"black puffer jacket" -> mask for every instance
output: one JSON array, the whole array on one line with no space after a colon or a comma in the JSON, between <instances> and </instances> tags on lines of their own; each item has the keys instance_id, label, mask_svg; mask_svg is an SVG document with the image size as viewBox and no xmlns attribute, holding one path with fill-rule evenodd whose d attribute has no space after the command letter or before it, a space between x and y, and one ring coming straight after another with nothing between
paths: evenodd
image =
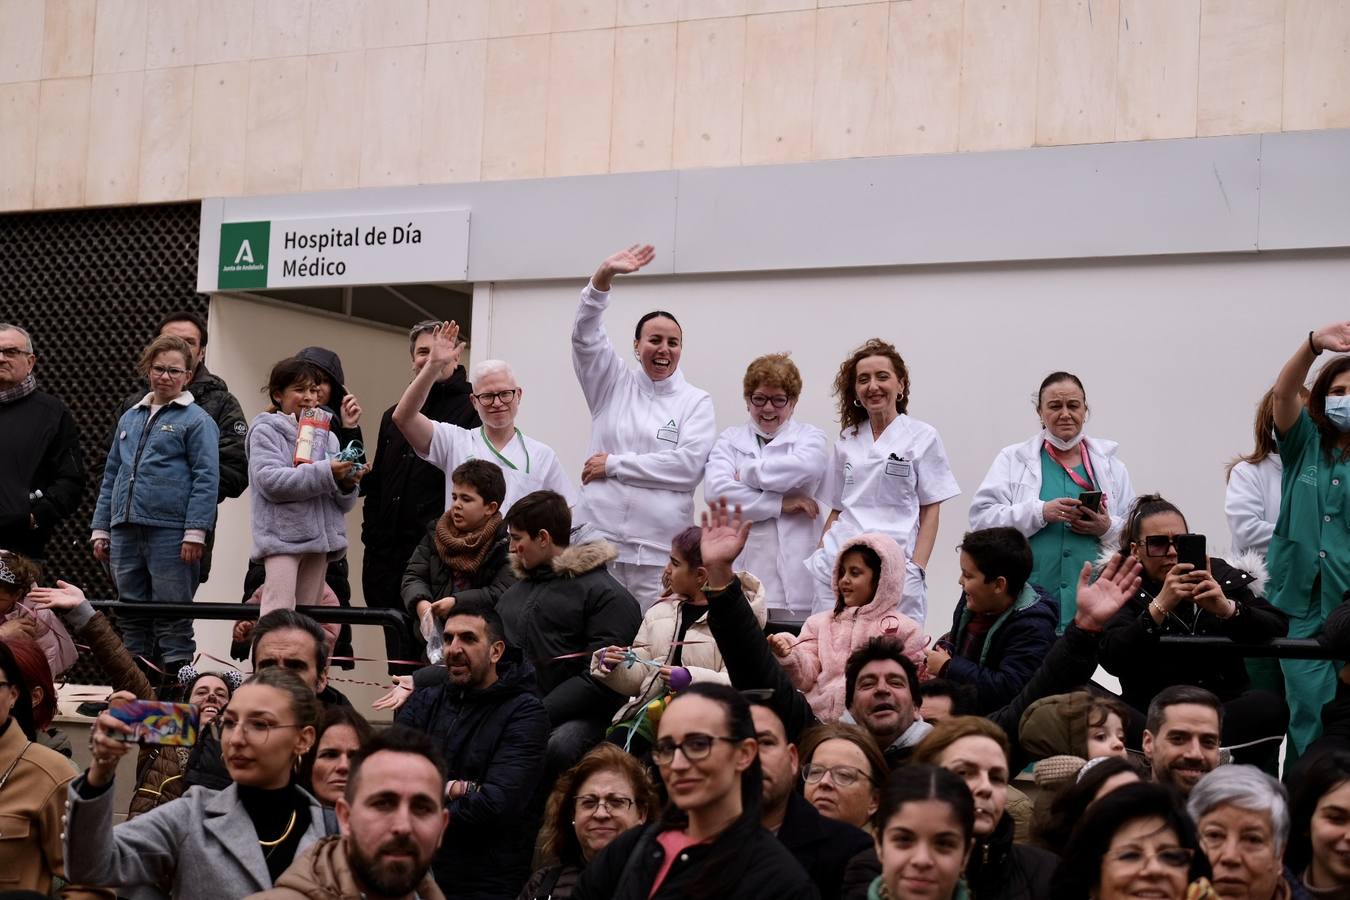
<instances>
[{"instance_id":1,"label":"black puffer jacket","mask_svg":"<svg viewBox=\"0 0 1350 900\"><path fill-rule=\"evenodd\" d=\"M7 437L0 441L0 547L34 558L44 559L46 545L55 526L78 509L85 487L85 473L78 432L73 416L61 400L37 389L27 396L9 403L0 404L0 433ZM42 498L30 500L35 491L42 491ZM37 528L30 527L35 519Z\"/></svg>"},{"instance_id":2,"label":"black puffer jacket","mask_svg":"<svg viewBox=\"0 0 1350 900\"><path fill-rule=\"evenodd\" d=\"M407 564L402 581L402 598L406 609L410 615L416 616L416 605L419 600L435 600L452 595L460 602L479 601L495 606L502 595L517 579L512 567L508 547L509 541L505 525L501 526L494 540L494 544L483 563L469 579L470 588L457 590L453 586L454 572L442 559L436 547L435 532L439 519L429 526L422 541L413 552Z\"/></svg>"},{"instance_id":3,"label":"black puffer jacket","mask_svg":"<svg viewBox=\"0 0 1350 900\"><path fill-rule=\"evenodd\" d=\"M1059 602L1040 588L1027 584L1010 608L998 618L986 635L978 652L971 658L954 655L940 674L954 682L974 686L977 696L975 714L985 715L1002 707L1014 699L1039 667L1055 638L1060 616ZM964 592L954 613L952 629L945 637L960 651L973 616L967 608L967 598Z\"/></svg>"},{"instance_id":4,"label":"black puffer jacket","mask_svg":"<svg viewBox=\"0 0 1350 900\"><path fill-rule=\"evenodd\" d=\"M497 665L498 681L484 689L467 689L450 684L416 690L396 716L397 723L428 733L446 759L448 779L473 782L475 789L449 804L450 820L433 862L433 873L447 898L514 898L530 875L530 862L542 804L544 755L549 733L548 717L537 694L534 669L512 647Z\"/></svg>"}]
</instances>

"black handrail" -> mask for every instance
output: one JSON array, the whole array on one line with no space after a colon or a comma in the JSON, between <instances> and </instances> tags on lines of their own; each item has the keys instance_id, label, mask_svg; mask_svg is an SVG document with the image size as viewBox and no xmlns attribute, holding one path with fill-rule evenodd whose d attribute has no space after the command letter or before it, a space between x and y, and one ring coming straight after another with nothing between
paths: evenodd
<instances>
[{"instance_id":1,"label":"black handrail","mask_svg":"<svg viewBox=\"0 0 1350 900\"><path fill-rule=\"evenodd\" d=\"M1186 652L1214 653L1218 652L1235 653L1245 658L1320 659L1330 660L1344 658L1346 654L1329 649L1314 639L1295 639L1285 638L1262 642L1238 642L1226 637L1203 635L1167 635L1159 638L1160 647L1170 653Z\"/></svg>"}]
</instances>

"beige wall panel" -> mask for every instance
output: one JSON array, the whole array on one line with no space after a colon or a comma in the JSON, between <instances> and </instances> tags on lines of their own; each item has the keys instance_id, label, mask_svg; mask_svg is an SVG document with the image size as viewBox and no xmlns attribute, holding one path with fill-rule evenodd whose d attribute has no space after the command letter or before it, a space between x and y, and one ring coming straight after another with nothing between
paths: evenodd
<instances>
[{"instance_id":1,"label":"beige wall panel","mask_svg":"<svg viewBox=\"0 0 1350 900\"><path fill-rule=\"evenodd\" d=\"M426 68L426 48L420 45L367 51L365 63L364 108L361 131L362 147L360 182L362 186L416 184L419 176L423 81Z\"/></svg>"},{"instance_id":2,"label":"beige wall panel","mask_svg":"<svg viewBox=\"0 0 1350 900\"><path fill-rule=\"evenodd\" d=\"M489 9L490 0L429 0L428 13L427 39L429 43L436 43L482 39L488 37Z\"/></svg>"},{"instance_id":3,"label":"beige wall panel","mask_svg":"<svg viewBox=\"0 0 1350 900\"><path fill-rule=\"evenodd\" d=\"M955 151L958 146L963 6L962 0L910 0L890 4L885 104L887 154L938 153Z\"/></svg>"},{"instance_id":4,"label":"beige wall panel","mask_svg":"<svg viewBox=\"0 0 1350 900\"><path fill-rule=\"evenodd\" d=\"M1041 0L1039 30L1039 69L1037 89L1036 144L1055 145L1108 142L1114 140L1115 128L1119 18L1119 0Z\"/></svg>"},{"instance_id":5,"label":"beige wall panel","mask_svg":"<svg viewBox=\"0 0 1350 900\"><path fill-rule=\"evenodd\" d=\"M354 187L358 185L361 156L361 141L364 53L359 51L311 56L308 60L305 111L304 157L302 175L302 190L324 190Z\"/></svg>"},{"instance_id":6,"label":"beige wall panel","mask_svg":"<svg viewBox=\"0 0 1350 900\"><path fill-rule=\"evenodd\" d=\"M490 5L489 24L489 37L506 37L548 33L551 27L550 0L492 0Z\"/></svg>"},{"instance_id":7,"label":"beige wall panel","mask_svg":"<svg viewBox=\"0 0 1350 900\"><path fill-rule=\"evenodd\" d=\"M195 62L200 65L239 61L250 58L253 17L252 10L248 3L237 0L198 0L196 49L197 55Z\"/></svg>"},{"instance_id":8,"label":"beige wall panel","mask_svg":"<svg viewBox=\"0 0 1350 900\"><path fill-rule=\"evenodd\" d=\"M95 0L47 0L43 31L42 60L42 75L44 79L86 76L92 73L93 65L94 35L97 9Z\"/></svg>"},{"instance_id":9,"label":"beige wall panel","mask_svg":"<svg viewBox=\"0 0 1350 900\"><path fill-rule=\"evenodd\" d=\"M189 124L191 118L194 88L194 69L189 67L147 70L144 81L140 145L140 162L138 182L138 201L145 203L184 199L188 196L187 187L191 131Z\"/></svg>"},{"instance_id":10,"label":"beige wall panel","mask_svg":"<svg viewBox=\"0 0 1350 900\"><path fill-rule=\"evenodd\" d=\"M609 169L609 160L614 67L614 29L555 34L550 38L549 77L545 171L548 177L606 173Z\"/></svg>"},{"instance_id":11,"label":"beige wall panel","mask_svg":"<svg viewBox=\"0 0 1350 900\"><path fill-rule=\"evenodd\" d=\"M1350 127L1350 3L1343 0L1288 0L1286 19L1283 98L1283 129L1296 130Z\"/></svg>"},{"instance_id":12,"label":"beige wall panel","mask_svg":"<svg viewBox=\"0 0 1350 900\"><path fill-rule=\"evenodd\" d=\"M248 194L286 193L300 190L302 182L307 69L309 63L301 57L258 60L250 62L245 160L244 192Z\"/></svg>"},{"instance_id":13,"label":"beige wall panel","mask_svg":"<svg viewBox=\"0 0 1350 900\"><path fill-rule=\"evenodd\" d=\"M1195 136L1196 126L1200 0L1122 0L1117 87L1117 113L1116 140L1145 140Z\"/></svg>"},{"instance_id":14,"label":"beige wall panel","mask_svg":"<svg viewBox=\"0 0 1350 900\"><path fill-rule=\"evenodd\" d=\"M243 192L249 73L249 61L236 61L209 65L197 66L195 70L188 180L188 189L191 196L198 197L239 194Z\"/></svg>"},{"instance_id":15,"label":"beige wall panel","mask_svg":"<svg viewBox=\"0 0 1350 900\"><path fill-rule=\"evenodd\" d=\"M747 15L755 15L769 13L812 9L816 9L816 0L746 0L746 7L745 11Z\"/></svg>"},{"instance_id":16,"label":"beige wall panel","mask_svg":"<svg viewBox=\"0 0 1350 900\"><path fill-rule=\"evenodd\" d=\"M817 160L882 155L886 144L886 85L889 8L888 4L870 4L821 10L817 15L815 84L813 102L813 155Z\"/></svg>"},{"instance_id":17,"label":"beige wall panel","mask_svg":"<svg viewBox=\"0 0 1350 900\"><path fill-rule=\"evenodd\" d=\"M0 83L38 81L42 76L42 56L45 8L42 0L0 0Z\"/></svg>"},{"instance_id":18,"label":"beige wall panel","mask_svg":"<svg viewBox=\"0 0 1350 900\"><path fill-rule=\"evenodd\" d=\"M37 147L40 85L37 81L0 85L0 211L27 210L32 208Z\"/></svg>"},{"instance_id":19,"label":"beige wall panel","mask_svg":"<svg viewBox=\"0 0 1350 900\"><path fill-rule=\"evenodd\" d=\"M680 23L677 35L677 57L673 157L673 168L737 165L740 161L746 22L744 17Z\"/></svg>"},{"instance_id":20,"label":"beige wall panel","mask_svg":"<svg viewBox=\"0 0 1350 900\"><path fill-rule=\"evenodd\" d=\"M302 56L309 52L310 20L310 0L254 0L253 12L251 54L253 59L266 59L293 56Z\"/></svg>"},{"instance_id":21,"label":"beige wall panel","mask_svg":"<svg viewBox=\"0 0 1350 900\"><path fill-rule=\"evenodd\" d=\"M485 40L428 45L424 83L420 170L419 180L423 183L448 183L480 180L481 170L487 44Z\"/></svg>"},{"instance_id":22,"label":"beige wall panel","mask_svg":"<svg viewBox=\"0 0 1350 900\"><path fill-rule=\"evenodd\" d=\"M147 54L147 0L97 0L93 66L94 74L117 72L142 71L146 68Z\"/></svg>"},{"instance_id":23,"label":"beige wall panel","mask_svg":"<svg viewBox=\"0 0 1350 900\"><path fill-rule=\"evenodd\" d=\"M1279 131L1282 119L1285 10L1284 0L1202 0L1199 50L1197 132L1200 136Z\"/></svg>"},{"instance_id":24,"label":"beige wall panel","mask_svg":"<svg viewBox=\"0 0 1350 900\"><path fill-rule=\"evenodd\" d=\"M1028 147L1035 143L1036 86L1037 82L1037 47L1039 36L1039 0L1009 0L1005 2L971 2L966 5L962 55L959 150L976 151Z\"/></svg>"},{"instance_id":25,"label":"beige wall panel","mask_svg":"<svg viewBox=\"0 0 1350 900\"><path fill-rule=\"evenodd\" d=\"M545 34L491 40L488 44L483 139L482 178L487 180L542 177L545 170L548 94L549 38Z\"/></svg>"},{"instance_id":26,"label":"beige wall panel","mask_svg":"<svg viewBox=\"0 0 1350 900\"><path fill-rule=\"evenodd\" d=\"M85 201L86 205L106 205L135 203L138 195L138 186L141 126L145 75L143 71L93 75L90 111L89 138L90 151L87 155Z\"/></svg>"},{"instance_id":27,"label":"beige wall panel","mask_svg":"<svg viewBox=\"0 0 1350 900\"><path fill-rule=\"evenodd\" d=\"M364 10L365 24L365 43L368 48L406 46L427 43L427 0L365 0Z\"/></svg>"},{"instance_id":28,"label":"beige wall panel","mask_svg":"<svg viewBox=\"0 0 1350 900\"><path fill-rule=\"evenodd\" d=\"M364 34L364 0L312 0L309 23L309 54L323 54L345 52L362 49L365 45Z\"/></svg>"},{"instance_id":29,"label":"beige wall panel","mask_svg":"<svg viewBox=\"0 0 1350 900\"><path fill-rule=\"evenodd\" d=\"M605 28L612 28L616 25L617 13L617 0L553 0L551 19L551 31L561 32Z\"/></svg>"},{"instance_id":30,"label":"beige wall panel","mask_svg":"<svg viewBox=\"0 0 1350 900\"><path fill-rule=\"evenodd\" d=\"M618 0L617 11L617 24L621 27L672 22L678 19L678 0Z\"/></svg>"},{"instance_id":31,"label":"beige wall panel","mask_svg":"<svg viewBox=\"0 0 1350 900\"><path fill-rule=\"evenodd\" d=\"M197 0L147 0L147 69L154 69L178 67L192 65L196 62Z\"/></svg>"},{"instance_id":32,"label":"beige wall panel","mask_svg":"<svg viewBox=\"0 0 1350 900\"><path fill-rule=\"evenodd\" d=\"M84 202L85 170L88 136L90 93L90 77L65 79L50 79L41 83L39 103L37 157L34 185L34 208L79 207Z\"/></svg>"},{"instance_id":33,"label":"beige wall panel","mask_svg":"<svg viewBox=\"0 0 1350 900\"><path fill-rule=\"evenodd\" d=\"M752 0L677 0L677 19L684 20L740 16L745 15Z\"/></svg>"},{"instance_id":34,"label":"beige wall panel","mask_svg":"<svg viewBox=\"0 0 1350 900\"><path fill-rule=\"evenodd\" d=\"M622 172L662 170L672 167L677 25L668 23L619 29L616 34L614 87L610 155L610 172Z\"/></svg>"},{"instance_id":35,"label":"beige wall panel","mask_svg":"<svg viewBox=\"0 0 1350 900\"><path fill-rule=\"evenodd\" d=\"M753 16L746 19L746 62L741 144L741 163L747 165L770 164L809 160L812 154L812 98L815 73L815 45L816 13L811 10Z\"/></svg>"},{"instance_id":36,"label":"beige wall panel","mask_svg":"<svg viewBox=\"0 0 1350 900\"><path fill-rule=\"evenodd\" d=\"M847 6L870 5L887 2L887 0L818 0L818 5L821 9ZM910 2L910 0L901 0L901 2Z\"/></svg>"}]
</instances>

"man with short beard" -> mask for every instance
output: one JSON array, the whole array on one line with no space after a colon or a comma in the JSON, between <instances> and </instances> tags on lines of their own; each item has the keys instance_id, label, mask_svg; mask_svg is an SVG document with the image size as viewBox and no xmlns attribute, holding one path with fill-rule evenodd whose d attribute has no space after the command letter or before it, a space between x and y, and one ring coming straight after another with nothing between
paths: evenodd
<instances>
[{"instance_id":1,"label":"man with short beard","mask_svg":"<svg viewBox=\"0 0 1350 900\"><path fill-rule=\"evenodd\" d=\"M1219 765L1223 707L1217 696L1205 689L1188 685L1177 685L1162 690L1154 697L1149 706L1142 745L1143 752L1149 758L1153 781L1175 787L1183 797L1187 797L1202 777Z\"/></svg>"},{"instance_id":2,"label":"man with short beard","mask_svg":"<svg viewBox=\"0 0 1350 900\"><path fill-rule=\"evenodd\" d=\"M336 897L369 900L444 900L444 895L427 874L449 818L442 799L445 767L428 736L396 725L372 738L353 759L345 796L338 799L335 809L342 835L324 838L302 853L277 880L273 889L253 895L249 900L329 900Z\"/></svg>"}]
</instances>

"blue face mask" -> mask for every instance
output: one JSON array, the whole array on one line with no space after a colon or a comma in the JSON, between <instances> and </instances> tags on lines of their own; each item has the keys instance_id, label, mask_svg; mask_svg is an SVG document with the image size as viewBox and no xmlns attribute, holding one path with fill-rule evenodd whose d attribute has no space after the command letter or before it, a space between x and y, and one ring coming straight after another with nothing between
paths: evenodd
<instances>
[{"instance_id":1,"label":"blue face mask","mask_svg":"<svg viewBox=\"0 0 1350 900\"><path fill-rule=\"evenodd\" d=\"M1336 429L1343 433L1350 432L1350 395L1343 396L1327 396L1325 400L1324 409L1326 417Z\"/></svg>"}]
</instances>

